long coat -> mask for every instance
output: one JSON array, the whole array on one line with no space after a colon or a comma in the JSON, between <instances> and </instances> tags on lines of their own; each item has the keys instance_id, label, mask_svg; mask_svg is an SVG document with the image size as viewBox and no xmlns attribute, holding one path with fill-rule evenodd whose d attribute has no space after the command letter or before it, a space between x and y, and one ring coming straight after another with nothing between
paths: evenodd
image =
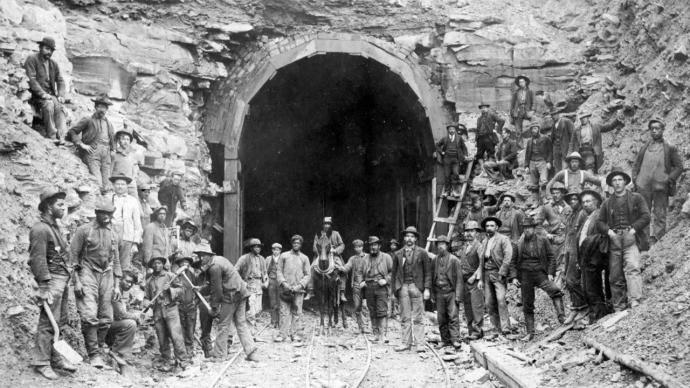
<instances>
[{"instance_id":1,"label":"long coat","mask_svg":"<svg viewBox=\"0 0 690 388\"><path fill-rule=\"evenodd\" d=\"M511 263L513 255L513 248L510 239L506 236L499 233L494 234L495 242L491 250L491 256L489 260L493 261L499 269L498 271L499 275L506 277L515 277L514 272L511 267ZM480 255L484 255L487 249L487 246L490 238L486 238L482 243L480 251L479 250Z\"/></svg>"},{"instance_id":2,"label":"long coat","mask_svg":"<svg viewBox=\"0 0 690 388\"><path fill-rule=\"evenodd\" d=\"M417 288L421 291L425 289L430 289L432 284L432 268L431 261L426 251L420 247L414 246L412 255L410 259L412 267L414 282ZM402 287L404 278L403 277L403 261L405 257L405 249L403 248L395 252L393 260L393 290L397 293Z\"/></svg>"}]
</instances>

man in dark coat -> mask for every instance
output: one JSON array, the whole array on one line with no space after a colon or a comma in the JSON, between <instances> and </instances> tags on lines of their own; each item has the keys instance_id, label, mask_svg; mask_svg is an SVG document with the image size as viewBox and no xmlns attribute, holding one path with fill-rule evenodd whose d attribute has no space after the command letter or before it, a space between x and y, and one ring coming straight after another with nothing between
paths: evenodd
<instances>
[{"instance_id":1,"label":"man in dark coat","mask_svg":"<svg viewBox=\"0 0 690 388\"><path fill-rule=\"evenodd\" d=\"M477 120L476 137L477 150L475 156L475 166L486 156L490 156L495 154L495 147L498 142L498 134L500 133L506 121L495 112L490 110L490 105L486 103L481 103L479 106L481 113Z\"/></svg>"},{"instance_id":2,"label":"man in dark coat","mask_svg":"<svg viewBox=\"0 0 690 388\"><path fill-rule=\"evenodd\" d=\"M530 80L526 75L519 75L514 81L517 88L514 91L511 98L511 107L510 111L511 123L515 125L518 142L521 143L523 134L523 120L532 118L533 112L534 92L529 88Z\"/></svg>"},{"instance_id":3,"label":"man in dark coat","mask_svg":"<svg viewBox=\"0 0 690 388\"><path fill-rule=\"evenodd\" d=\"M545 192L548 181L548 173L552 166L552 146L550 138L540 133L541 127L539 123L535 122L529 125L531 136L527 143L524 162L524 165L530 177L530 189L536 193L536 199L538 203L540 196L540 191Z\"/></svg>"},{"instance_id":4,"label":"man in dark coat","mask_svg":"<svg viewBox=\"0 0 690 388\"><path fill-rule=\"evenodd\" d=\"M552 163L554 171L561 171L565 166L564 161L566 164L565 158L568 153L568 149L571 137L574 131L574 123L569 118L561 116L561 109L554 107L549 111L554 124L551 131L551 143L553 148L552 157Z\"/></svg>"},{"instance_id":5,"label":"man in dark coat","mask_svg":"<svg viewBox=\"0 0 690 388\"><path fill-rule=\"evenodd\" d=\"M450 124L446 126L448 134L436 143L435 157L441 159L444 173L444 179L445 195L450 195L451 189L451 184L450 179L453 163L457 163L460 167L460 171L464 171L465 160L468 154L465 143L459 132L460 125L466 132L466 128L460 124Z\"/></svg>"},{"instance_id":6,"label":"man in dark coat","mask_svg":"<svg viewBox=\"0 0 690 388\"><path fill-rule=\"evenodd\" d=\"M173 227L173 222L176 217L177 204L179 203L181 208L185 210L186 208L185 191L182 185L182 179L184 174L182 170L176 170L172 172L171 177L166 179L161 182L158 194L158 199L161 205L167 206L167 210L165 224L169 227Z\"/></svg>"},{"instance_id":7,"label":"man in dark coat","mask_svg":"<svg viewBox=\"0 0 690 388\"><path fill-rule=\"evenodd\" d=\"M608 185L613 187L614 193L611 197L604 201L601 207L598 223L599 232L609 236L609 262L612 303L615 311L620 311L626 309L630 301L630 308L636 308L642 298L642 287L640 250L648 250L648 243L645 230L650 221L650 214L645 199L638 193L630 192L626 187L631 181L631 177L620 169L613 169L608 175L606 179Z\"/></svg>"},{"instance_id":8,"label":"man in dark coat","mask_svg":"<svg viewBox=\"0 0 690 388\"><path fill-rule=\"evenodd\" d=\"M608 239L598 232L597 222L599 217L599 207L603 198L595 191L585 190L580 195L583 209L578 232L578 263L569 267L567 284L571 284L568 280L580 280L577 276L582 275L580 285L583 289L586 302L589 308L589 322L592 323L608 313L604 288L605 286L602 280L602 273L607 273L607 260L606 255L608 248ZM571 299L575 298L571 291ZM585 318L582 312L580 318Z\"/></svg>"},{"instance_id":9,"label":"man in dark coat","mask_svg":"<svg viewBox=\"0 0 690 388\"><path fill-rule=\"evenodd\" d=\"M469 221L465 224L464 233L466 244L462 250L460 257L464 285L463 292L463 297L464 311L467 322L469 339L474 340L483 338L484 296L483 272L484 262L484 257L481 251L482 243L478 239L478 233L483 232L477 221Z\"/></svg>"},{"instance_id":10,"label":"man in dark coat","mask_svg":"<svg viewBox=\"0 0 690 388\"><path fill-rule=\"evenodd\" d=\"M637 155L632 173L632 177L637 192L643 196L653 215L653 222L652 229L650 234L654 242L662 237L666 230L666 215L670 196L676 195L676 182L683 170L683 162L676 147L670 144L663 139L665 124L661 119L651 119L648 124L651 137L651 141L644 145Z\"/></svg>"},{"instance_id":11,"label":"man in dark coat","mask_svg":"<svg viewBox=\"0 0 690 388\"><path fill-rule=\"evenodd\" d=\"M53 139L64 140L65 134L65 119L62 105L65 101L66 91L66 84L58 65L51 57L56 48L55 40L50 37L45 37L39 42L39 52L28 57L23 65L28 77L31 94L31 102L41 114L45 128L44 136Z\"/></svg>"},{"instance_id":12,"label":"man in dark coat","mask_svg":"<svg viewBox=\"0 0 690 388\"><path fill-rule=\"evenodd\" d=\"M586 111L580 114L580 126L576 129L571 137L568 149L568 153L578 151L583 159L585 168L597 174L599 169L603 164L604 159L601 136L602 133L609 132L618 127L622 122L622 112L618 111L616 115L610 122L590 124L591 112Z\"/></svg>"},{"instance_id":13,"label":"man in dark coat","mask_svg":"<svg viewBox=\"0 0 690 388\"><path fill-rule=\"evenodd\" d=\"M442 235L436 239L438 254L432 262L432 275L433 293L437 311L437 318L441 340L438 347L452 346L457 349L461 346L459 330L459 315L458 306L463 298L463 275L460 260L454 255L450 254L450 243L446 235Z\"/></svg>"},{"instance_id":14,"label":"man in dark coat","mask_svg":"<svg viewBox=\"0 0 690 388\"><path fill-rule=\"evenodd\" d=\"M432 282L432 271L431 262L427 252L416 244L419 234L416 228L409 226L402 233L404 237L404 247L396 252L393 259L393 286L400 305L401 325L402 338L400 347L396 348L396 351L406 351L414 348L418 351L424 351L423 345L425 340L423 317L424 311L424 301L429 300Z\"/></svg>"},{"instance_id":15,"label":"man in dark coat","mask_svg":"<svg viewBox=\"0 0 690 388\"><path fill-rule=\"evenodd\" d=\"M507 128L503 128L503 134L495 156L495 161L488 161L484 163L484 169L490 177L499 181L513 178L512 170L518 168L518 151L519 151L517 142L513 136L510 129L506 127Z\"/></svg>"}]
</instances>

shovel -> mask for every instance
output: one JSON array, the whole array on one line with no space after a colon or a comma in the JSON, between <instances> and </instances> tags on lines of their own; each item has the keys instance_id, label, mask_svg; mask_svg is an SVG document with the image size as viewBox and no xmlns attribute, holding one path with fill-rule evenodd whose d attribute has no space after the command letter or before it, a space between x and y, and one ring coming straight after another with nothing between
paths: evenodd
<instances>
[{"instance_id":1,"label":"shovel","mask_svg":"<svg viewBox=\"0 0 690 388\"><path fill-rule=\"evenodd\" d=\"M54 335L53 350L59 354L70 363L76 365L81 363L83 359L66 341L59 339L60 331L50 308L47 302L44 302L43 307L50 322L52 326L54 331Z\"/></svg>"}]
</instances>

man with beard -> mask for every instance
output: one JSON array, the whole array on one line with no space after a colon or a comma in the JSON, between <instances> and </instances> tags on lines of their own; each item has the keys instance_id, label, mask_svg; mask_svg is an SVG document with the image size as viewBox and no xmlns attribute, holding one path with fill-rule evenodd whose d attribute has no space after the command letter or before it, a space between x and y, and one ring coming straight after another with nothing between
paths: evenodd
<instances>
[{"instance_id":1,"label":"man with beard","mask_svg":"<svg viewBox=\"0 0 690 388\"><path fill-rule=\"evenodd\" d=\"M419 234L415 227L410 226L403 230L404 242L404 247L396 252L393 262L393 277L395 293L400 305L401 325L401 345L395 350L400 352L413 349L419 352L425 351L423 345L425 340L423 319L424 307L424 300L429 300L432 278L432 272L431 263L427 252L416 244Z\"/></svg>"},{"instance_id":2,"label":"man with beard","mask_svg":"<svg viewBox=\"0 0 690 388\"><path fill-rule=\"evenodd\" d=\"M443 166L444 176L444 191L441 196L447 197L451 195L451 181L452 167L454 164L461 168L464 165L467 154L467 148L460 134L458 132L461 125L466 132L466 130L462 124L450 124L446 126L448 134L439 141L436 145L436 150L433 157L440 158Z\"/></svg>"},{"instance_id":3,"label":"man with beard","mask_svg":"<svg viewBox=\"0 0 690 388\"><path fill-rule=\"evenodd\" d=\"M449 252L450 243L447 237L443 235L437 238L436 243L438 254L432 262L432 279L434 300L436 304L437 312L437 318L441 340L438 345L439 349L448 346L459 349L461 345L459 330L459 304L463 297L463 277L460 260Z\"/></svg>"},{"instance_id":4,"label":"man with beard","mask_svg":"<svg viewBox=\"0 0 690 388\"><path fill-rule=\"evenodd\" d=\"M377 236L370 236L368 242L370 249L370 254L364 259L362 270L362 281L359 287L365 287L365 295L369 309L370 319L374 336L374 342L380 342L387 326L387 318L389 286L391 281L392 267L392 261L391 256L386 253L380 251L381 241Z\"/></svg>"},{"instance_id":5,"label":"man with beard","mask_svg":"<svg viewBox=\"0 0 690 388\"><path fill-rule=\"evenodd\" d=\"M32 226L29 236L29 263L31 271L38 286L37 304L39 305L40 311L35 337L35 346L32 352L31 364L39 374L50 380L56 380L58 376L51 366L72 372L76 371L76 366L69 363L51 348L54 335L54 331L45 309L49 308L58 324L66 320L69 294L69 280L72 269L68 251L68 244L57 222L65 213L65 193L54 188L47 188L41 192L38 208L40 212L40 220Z\"/></svg>"},{"instance_id":6,"label":"man with beard","mask_svg":"<svg viewBox=\"0 0 690 388\"><path fill-rule=\"evenodd\" d=\"M106 113L113 103L106 97L102 97L93 99L96 111L92 116L83 119L70 129L70 137L80 151L81 160L87 165L90 173L96 177L96 180L102 184L101 191L104 192L110 188L109 179L112 170L111 163L111 150L115 149L115 139L113 126L107 118Z\"/></svg>"},{"instance_id":7,"label":"man with beard","mask_svg":"<svg viewBox=\"0 0 690 388\"><path fill-rule=\"evenodd\" d=\"M39 43L39 52L28 57L23 65L28 77L31 94L30 102L40 112L45 128L44 136L48 138L55 138L60 141L64 140L65 133L65 119L62 105L65 101L66 91L66 84L58 65L51 57L56 48L55 40L50 37L44 37Z\"/></svg>"},{"instance_id":8,"label":"man with beard","mask_svg":"<svg viewBox=\"0 0 690 388\"><path fill-rule=\"evenodd\" d=\"M552 252L554 256L554 261L556 269L556 277L560 279L565 271L565 266L564 247L566 235L566 226L572 210L563 198L567 192L565 187L561 182L556 182L551 188L551 195L552 201L539 208L539 210L535 218L539 228L543 228L544 220L549 224L545 231L545 235L551 244Z\"/></svg>"},{"instance_id":9,"label":"man with beard","mask_svg":"<svg viewBox=\"0 0 690 388\"><path fill-rule=\"evenodd\" d=\"M488 217L482 221L482 226L487 235L480 249L480 254L483 258L483 281L485 289L485 305L488 310L492 326L501 334L506 334L512 332L506 298L508 278L513 278L514 285L518 286L518 282L511 270L511 263L513 256L513 246L509 238L503 234L497 233L503 222L497 217Z\"/></svg>"},{"instance_id":10,"label":"man with beard","mask_svg":"<svg viewBox=\"0 0 690 388\"><path fill-rule=\"evenodd\" d=\"M128 184L133 180L129 177L120 173L110 177L113 186L114 192L112 199L115 210L112 219L112 223L113 229L118 236L119 256L123 270L131 270L132 254L132 249L142 238L143 228L141 224L140 207L139 201L134 197L128 193Z\"/></svg>"},{"instance_id":11,"label":"man with beard","mask_svg":"<svg viewBox=\"0 0 690 388\"><path fill-rule=\"evenodd\" d=\"M462 251L460 258L464 284L463 297L464 310L468 328L468 335L470 340L476 340L483 337L484 297L483 271L484 261L481 250L482 243L477 238L479 232L483 232L477 221L470 221L465 224L464 233L466 245Z\"/></svg>"},{"instance_id":12,"label":"man with beard","mask_svg":"<svg viewBox=\"0 0 690 388\"><path fill-rule=\"evenodd\" d=\"M490 110L490 105L486 103L481 103L479 106L481 113L477 120L476 133L476 140L477 148L475 156L475 165L479 165L481 159L482 160L488 156L493 156L495 153L495 147L498 142L498 134L500 134L506 121L495 112Z\"/></svg>"},{"instance_id":13,"label":"man with beard","mask_svg":"<svg viewBox=\"0 0 690 388\"><path fill-rule=\"evenodd\" d=\"M541 125L535 122L529 125L531 137L528 142L526 148L524 163L526 169L526 173L530 175L530 182L531 190L536 193L534 198L538 201L548 182L548 174L551 169L552 155L552 146L550 138L540 133Z\"/></svg>"},{"instance_id":14,"label":"man with beard","mask_svg":"<svg viewBox=\"0 0 690 388\"><path fill-rule=\"evenodd\" d=\"M666 229L666 215L670 196L676 195L676 182L683 170L683 162L677 148L664 140L663 135L665 124L661 119L656 118L649 121L648 129L652 138L638 153L633 169L632 178L637 192L643 196L653 215L652 236L652 243L664 236ZM646 231L649 235L649 227Z\"/></svg>"},{"instance_id":15,"label":"man with beard","mask_svg":"<svg viewBox=\"0 0 690 388\"><path fill-rule=\"evenodd\" d=\"M71 242L70 249L72 259L75 263L74 292L77 299L77 308L81 317L85 346L92 366L99 368L104 368L103 354L105 347L105 339L113 319L112 299L117 301L121 297L120 286L120 280L122 273L118 250L118 236L111 228L111 220L115 207L108 201L104 201L96 206L96 220L92 223L83 225L77 229Z\"/></svg>"},{"instance_id":16,"label":"man with beard","mask_svg":"<svg viewBox=\"0 0 690 388\"><path fill-rule=\"evenodd\" d=\"M315 235L313 242L313 252L316 258L318 258L324 244L330 244L335 263L341 266L344 264L341 256L345 247L343 240L339 232L332 229L332 217L324 217L322 229L319 233ZM310 300L314 295L313 283L314 277L314 271L313 267L318 265L318 260L315 259L312 264L310 279L309 283L307 286L307 294L303 300ZM343 279L339 279L340 303L346 303L347 301L345 294L345 283Z\"/></svg>"},{"instance_id":17,"label":"man with beard","mask_svg":"<svg viewBox=\"0 0 690 388\"><path fill-rule=\"evenodd\" d=\"M580 229L578 233L578 244L579 264L576 272L582 272L582 285L589 309L589 322L592 323L608 313L606 298L605 285L602 281L602 273L608 277L606 252L607 238L599 233L597 226L599 215L599 208L602 198L596 191L586 190L580 194L583 210ZM569 269L567 281L571 278ZM574 280L577 274L573 273Z\"/></svg>"},{"instance_id":18,"label":"man with beard","mask_svg":"<svg viewBox=\"0 0 690 388\"><path fill-rule=\"evenodd\" d=\"M578 264L578 228L580 224L582 211L581 206L579 191L577 192L571 192L565 195L565 201L570 207L572 211L566 219L565 236L565 240L563 249L564 259L564 265L562 273L557 270L555 280L556 285L560 288L566 287L569 293L571 302L571 311L563 323L570 324L575 320L580 318L587 306L581 284L577 279L577 271L568 273L571 268L576 268ZM566 283L569 276L571 280L570 284Z\"/></svg>"}]
</instances>

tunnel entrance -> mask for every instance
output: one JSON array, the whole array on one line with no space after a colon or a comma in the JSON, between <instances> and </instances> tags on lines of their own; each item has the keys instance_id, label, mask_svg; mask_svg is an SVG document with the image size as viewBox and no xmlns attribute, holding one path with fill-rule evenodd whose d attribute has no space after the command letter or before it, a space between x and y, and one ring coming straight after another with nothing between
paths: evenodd
<instances>
[{"instance_id":1,"label":"tunnel entrance","mask_svg":"<svg viewBox=\"0 0 690 388\"><path fill-rule=\"evenodd\" d=\"M329 53L301 59L281 68L258 92L251 101L239 142L241 202L240 222L242 238L259 237L267 244L278 241L287 249L290 236L298 232L305 237L305 253L311 256L311 243L324 215L334 216L336 226L345 240L350 255L351 240L375 234L385 239L398 238L399 231L405 224L416 225L422 234L431 223L431 180L433 176L433 135L426 112L417 95L401 77L379 62L360 56L337 53Z\"/></svg>"}]
</instances>

